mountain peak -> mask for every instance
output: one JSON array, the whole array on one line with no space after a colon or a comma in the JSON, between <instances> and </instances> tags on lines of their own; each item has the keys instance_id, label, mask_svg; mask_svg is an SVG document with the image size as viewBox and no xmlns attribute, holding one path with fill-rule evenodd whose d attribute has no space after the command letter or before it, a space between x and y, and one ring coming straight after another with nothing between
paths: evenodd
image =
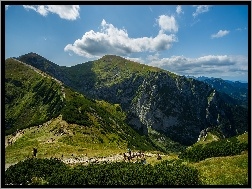
<instances>
[{"instance_id":1,"label":"mountain peak","mask_svg":"<svg viewBox=\"0 0 252 189\"><path fill-rule=\"evenodd\" d=\"M103 57L99 59L100 61L107 62L113 62L111 61L115 62L112 60L116 60L116 62L123 61L128 61L128 60L120 56L114 55L104 55Z\"/></svg>"},{"instance_id":2,"label":"mountain peak","mask_svg":"<svg viewBox=\"0 0 252 189\"><path fill-rule=\"evenodd\" d=\"M17 58L25 56L34 57L42 57L42 56L34 52L30 52L28 53L20 56Z\"/></svg>"},{"instance_id":3,"label":"mountain peak","mask_svg":"<svg viewBox=\"0 0 252 189\"><path fill-rule=\"evenodd\" d=\"M29 53L22 55L16 58L16 59L26 63L30 64L35 67L36 67L38 66L39 70L42 65L45 66L54 67L58 67L60 66L50 61L44 57L38 54L33 52L29 52Z\"/></svg>"}]
</instances>

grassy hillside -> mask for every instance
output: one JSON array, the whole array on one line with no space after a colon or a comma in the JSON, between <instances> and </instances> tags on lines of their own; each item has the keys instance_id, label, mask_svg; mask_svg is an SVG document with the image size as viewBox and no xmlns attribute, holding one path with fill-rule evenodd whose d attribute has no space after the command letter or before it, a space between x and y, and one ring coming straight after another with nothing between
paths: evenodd
<instances>
[{"instance_id":1,"label":"grassy hillside","mask_svg":"<svg viewBox=\"0 0 252 189\"><path fill-rule=\"evenodd\" d=\"M129 148L143 150L156 150L155 146L147 136L141 136L129 126L125 122L126 116L119 104L113 105L104 101L98 101L90 99L79 93L75 92L69 88L65 87L58 81L48 76L44 73L30 67L14 59L6 59L5 90L5 110L6 146L6 162L10 163L20 161L31 155L31 150L35 147L39 149L38 157L57 157L74 155L81 155L85 154L92 155L108 155L112 153L117 153L124 152Z\"/></svg>"},{"instance_id":2,"label":"grassy hillside","mask_svg":"<svg viewBox=\"0 0 252 189\"><path fill-rule=\"evenodd\" d=\"M197 178L197 182L193 183L197 185L212 185L221 187L229 185L230 186L240 186L249 184L248 175L249 175L248 164L248 153L244 152L243 154L239 155L223 157L214 157L195 163L183 162L175 156L167 156L162 155L162 160L158 160L153 157L147 157L147 164L144 165L139 163L114 163L97 165L93 164L87 166L79 165L71 167L58 160L52 159L42 159L38 158L28 159L13 166L7 169L6 175L7 177L6 183L24 182L26 185L28 180L33 185L57 184L55 183L62 184L64 183L68 185L81 184L95 184L99 183L102 185L125 185L132 184L132 185L148 183L148 185L165 184L166 186L170 184L181 185L192 183L192 178ZM159 169L153 172L151 171L151 167ZM122 174L118 174L118 171L122 171ZM190 171L194 169L194 174ZM126 179L131 177L131 181ZM153 177L155 174L155 180Z\"/></svg>"},{"instance_id":3,"label":"grassy hillside","mask_svg":"<svg viewBox=\"0 0 252 189\"><path fill-rule=\"evenodd\" d=\"M56 81L38 71L37 72L32 69L27 65L21 63L16 60L12 59L7 59L5 62L5 124L6 134L12 133L18 129L26 128L33 125L40 124L56 116L58 116L60 111L63 106L63 99L62 86Z\"/></svg>"},{"instance_id":4,"label":"grassy hillside","mask_svg":"<svg viewBox=\"0 0 252 189\"><path fill-rule=\"evenodd\" d=\"M238 155L242 153L244 151L248 151L248 139L245 140L245 138L248 138L248 134L244 133L243 135L239 136L240 138L237 137L233 137L220 140L216 141L200 143L189 147L179 155L180 158L193 162L197 162L212 157L218 157L227 156ZM243 140L239 139L242 138Z\"/></svg>"},{"instance_id":5,"label":"grassy hillside","mask_svg":"<svg viewBox=\"0 0 252 189\"><path fill-rule=\"evenodd\" d=\"M86 153L89 157L95 156L99 156L108 155L111 153L117 153L127 149L127 141L119 140L119 137L115 134L101 134L98 128L94 127L89 127L81 126L74 124L68 124L66 121L62 120L62 116L57 117L49 122L45 123L42 127L35 126L24 130L24 134L18 138L13 144L6 147L5 152L6 163L14 163L23 160L28 157L32 157L32 151L33 147L38 148L38 158L47 158L54 157L61 158L63 153L64 158L70 158L73 153L75 157L76 156L84 156ZM10 135L6 138L10 138L13 136Z\"/></svg>"},{"instance_id":6,"label":"grassy hillside","mask_svg":"<svg viewBox=\"0 0 252 189\"><path fill-rule=\"evenodd\" d=\"M91 125L86 125L69 124L60 116L45 123L41 126L35 126L21 130L25 134L10 135L6 136L6 142L8 139L14 141L12 145L8 145L5 149L5 153L6 163L14 163L25 159L32 156L32 151L33 147L38 148L38 158L47 158L54 157L61 158L63 153L64 158L70 158L72 155L80 157L88 156L89 157L101 157L126 152L129 147L133 150L155 150L155 148L143 137L139 135L127 125L110 125L111 130L105 130L105 125L97 126L98 122L94 116Z\"/></svg>"},{"instance_id":7,"label":"grassy hillside","mask_svg":"<svg viewBox=\"0 0 252 189\"><path fill-rule=\"evenodd\" d=\"M106 55L103 57L93 62L93 65L92 70L95 74L97 77L97 86L103 86L101 87L107 86L107 87L123 82L123 81L128 79L133 76L133 77L140 76L148 75L148 73L153 72L159 72L164 71L164 70L154 67L149 66L132 61L123 58L118 56L112 55Z\"/></svg>"},{"instance_id":8,"label":"grassy hillside","mask_svg":"<svg viewBox=\"0 0 252 189\"><path fill-rule=\"evenodd\" d=\"M248 148L240 153L236 155L232 155L219 157L213 157L215 153L214 147L212 150L212 157L207 158L201 161L197 162L186 163L196 168L199 172L201 183L204 185L249 185L249 159ZM206 147L211 146L211 142L218 143L216 142L225 144L226 141L229 141L229 143L233 143L233 145L226 146L225 151L231 151L235 149L237 143L244 144L248 145L249 141L248 140L248 132L229 139L217 139L217 136L210 133L208 138L204 141L200 141L191 147L192 148L198 145L202 145ZM204 152L207 153L207 151ZM204 148L207 149L209 148Z\"/></svg>"},{"instance_id":9,"label":"grassy hillside","mask_svg":"<svg viewBox=\"0 0 252 189\"><path fill-rule=\"evenodd\" d=\"M248 165L248 153L246 152L240 155L239 155L224 157L219 157L211 158L192 164L193 166L199 170L200 174L200 179L203 185L248 185L249 181L249 176L248 178L249 172Z\"/></svg>"},{"instance_id":10,"label":"grassy hillside","mask_svg":"<svg viewBox=\"0 0 252 189\"><path fill-rule=\"evenodd\" d=\"M62 110L62 114L63 120L65 120L69 123L76 123L82 126L89 127L92 131L92 127L98 129L101 134L106 135L115 135L114 139L110 139L115 143L123 140L127 142L128 147L141 149L145 150L150 149L154 149L152 145L146 136L142 136L140 135L125 123L126 115L118 104L113 105L107 102L103 101L96 101L88 98L80 94L67 89L66 90L66 106ZM102 143L103 139L101 137L100 142Z\"/></svg>"},{"instance_id":11,"label":"grassy hillside","mask_svg":"<svg viewBox=\"0 0 252 189\"><path fill-rule=\"evenodd\" d=\"M117 179L110 179L112 173L114 177L119 177L116 173L119 166L123 165L123 171L131 170L131 173L126 173L132 176L136 174L140 174L132 184L137 183L146 183L139 180L145 171L150 174L149 169L152 166L158 168L158 180L153 179L148 181L149 184L158 183L171 183L183 185L191 177L189 172L184 170L195 170L198 180L195 184L200 185L215 185L219 186L228 185L248 185L249 166L248 155L248 151L244 151L238 155L219 157L211 157L198 162L189 162L183 159L179 159L177 155L173 154L161 154L162 160L157 160L157 156L146 153L147 164L143 165L138 163L134 164L130 163L126 163L108 164L109 170L109 174L104 171L105 164L97 165L83 166L79 164L72 167L61 165L65 168L58 170L57 164L63 162L55 162L55 169L53 164L50 165L50 170L54 170L54 175L49 179L50 183L59 183L66 182L67 184L82 183L98 183L92 181L99 176L92 172L89 178L86 173L78 172L78 170L85 170L89 171L95 168L102 176L104 180L103 184L105 185L109 183L122 185L129 184L123 179L119 184ZM40 165L38 163L43 161L39 158L45 158L56 157L63 160L68 158L97 157L104 157L125 152L127 144L123 141L116 142L109 140L116 135L102 135L96 127L91 128L73 124L67 124L60 115L58 118L46 123L41 128L35 127L25 130L25 132L13 145L6 148L6 157L7 163L11 163L23 160L32 155L31 150L34 146L38 148L38 160L29 159L14 166L7 172L9 179L16 179L10 174L10 170L22 171L22 175L29 174L28 178L23 178L24 180L29 179L32 184L39 185L48 183L47 177L51 177L51 173L44 176L32 176L32 173L40 174L41 171L44 172L43 166L47 166L45 162ZM248 143L248 132L236 137L239 142ZM25 162L38 164L40 166L37 169L34 164L29 165L34 171L28 170ZM135 174L132 173L133 165L140 168L134 169ZM98 137L102 137L104 140L102 144ZM72 174L74 174L73 180L70 179ZM20 166L24 168L21 169L17 168ZM182 170L178 171L179 166ZM16 175L20 173L15 171ZM162 176L166 177L161 180ZM105 102L97 102L102 104ZM161 152L153 152L156 154ZM209 143L204 144L209 146ZM83 177L88 178L83 180ZM170 175L168 177L163 175Z\"/></svg>"}]
</instances>

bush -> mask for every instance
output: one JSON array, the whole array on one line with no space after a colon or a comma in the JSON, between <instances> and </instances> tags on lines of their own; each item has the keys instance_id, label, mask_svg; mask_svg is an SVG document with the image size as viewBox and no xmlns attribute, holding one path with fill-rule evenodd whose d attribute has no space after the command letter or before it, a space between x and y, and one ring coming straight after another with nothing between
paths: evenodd
<instances>
[{"instance_id":1,"label":"bush","mask_svg":"<svg viewBox=\"0 0 252 189\"><path fill-rule=\"evenodd\" d=\"M197 170L195 168L189 167L178 162L164 161L154 166L150 165L145 165L141 163L134 163L120 162L105 164L92 164L85 166L80 165L72 168L68 167L58 160L52 159L39 159L33 158L19 163L6 170L5 175L5 184L35 184L39 185L43 184L54 185L93 185L97 186L106 185L175 185L196 185L200 184Z\"/></svg>"},{"instance_id":2,"label":"bush","mask_svg":"<svg viewBox=\"0 0 252 189\"><path fill-rule=\"evenodd\" d=\"M63 183L67 185L131 185L195 185L199 184L198 172L196 169L177 163L172 164L168 161L163 161L163 162L154 166L150 165L145 165L141 163L128 163L124 162L107 164L97 165L82 166L78 166L60 176L56 174L51 176L49 183L55 185Z\"/></svg>"},{"instance_id":3,"label":"bush","mask_svg":"<svg viewBox=\"0 0 252 189\"><path fill-rule=\"evenodd\" d=\"M248 150L248 143L242 143L238 141L236 137L232 137L232 138L225 139L218 141L214 141L210 143L203 145L202 144L196 145L190 148L183 152L179 155L179 158L186 159L193 162L196 162L212 157L229 156L241 154L242 151L247 150Z\"/></svg>"},{"instance_id":4,"label":"bush","mask_svg":"<svg viewBox=\"0 0 252 189\"><path fill-rule=\"evenodd\" d=\"M81 125L89 126L92 124L87 114L90 110L89 107L91 107L91 102L83 97L77 96L66 103L66 105L62 110L62 118L68 122L69 123L75 123Z\"/></svg>"},{"instance_id":5,"label":"bush","mask_svg":"<svg viewBox=\"0 0 252 189\"><path fill-rule=\"evenodd\" d=\"M44 159L30 158L9 167L5 172L5 184L24 185L26 185L31 184L35 182L35 185L39 180L43 183L43 180L47 180L49 176L55 172L61 172L67 168L67 166L61 161L57 159Z\"/></svg>"}]
</instances>

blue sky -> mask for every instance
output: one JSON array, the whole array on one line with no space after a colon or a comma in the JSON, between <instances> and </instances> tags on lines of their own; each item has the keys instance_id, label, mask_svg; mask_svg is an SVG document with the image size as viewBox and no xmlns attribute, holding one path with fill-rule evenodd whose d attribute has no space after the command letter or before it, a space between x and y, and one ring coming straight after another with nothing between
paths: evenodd
<instances>
[{"instance_id":1,"label":"blue sky","mask_svg":"<svg viewBox=\"0 0 252 189\"><path fill-rule=\"evenodd\" d=\"M106 54L115 54L138 62L165 69L180 75L207 76L233 80L248 81L248 6L244 5L130 5L53 5L34 6L11 5L5 7L5 57L16 57L31 52L37 53L61 66L71 66L92 60L98 59Z\"/></svg>"}]
</instances>

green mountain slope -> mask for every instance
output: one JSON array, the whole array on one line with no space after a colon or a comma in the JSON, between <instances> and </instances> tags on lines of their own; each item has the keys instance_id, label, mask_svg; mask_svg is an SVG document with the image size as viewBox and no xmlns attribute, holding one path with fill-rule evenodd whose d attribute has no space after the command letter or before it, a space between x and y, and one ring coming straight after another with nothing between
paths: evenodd
<instances>
[{"instance_id":1,"label":"green mountain slope","mask_svg":"<svg viewBox=\"0 0 252 189\"><path fill-rule=\"evenodd\" d=\"M95 154L124 152L129 148L136 150L158 150L147 136L142 136L125 123L126 116L119 104L113 104L103 101L92 100L79 93L74 91L67 87L63 86L61 82L36 69L14 59L7 59L5 63L5 131L6 137L5 141L7 162L12 162L19 161L30 155L33 147L38 147L41 157L49 157L62 154L67 155L71 153L79 154L88 153Z\"/></svg>"},{"instance_id":2,"label":"green mountain slope","mask_svg":"<svg viewBox=\"0 0 252 189\"><path fill-rule=\"evenodd\" d=\"M49 76L37 70L35 71L28 66L13 59L7 59L5 62L5 124L6 134L12 133L18 129L22 129L33 125L40 124L54 117L58 116L60 111L63 106L64 95L63 92L63 86L58 81L54 80Z\"/></svg>"},{"instance_id":3,"label":"green mountain slope","mask_svg":"<svg viewBox=\"0 0 252 189\"><path fill-rule=\"evenodd\" d=\"M127 114L126 120L129 125L141 134L147 135L150 129L157 131L161 135L163 134L174 141L184 145L190 145L196 142L201 132L208 128L215 128L216 132L225 137L230 137L242 133L248 129L248 110L242 107L227 103L222 95L207 84L196 80L176 75L170 72L161 69L148 66L131 61L118 56L111 55L107 55L95 61L85 63L70 67L60 67L55 64L46 65L51 62L38 55L28 54L19 57L18 59L37 67L50 74L69 86L91 98L107 101L114 104L119 104ZM32 61L29 60L32 55Z\"/></svg>"}]
</instances>

